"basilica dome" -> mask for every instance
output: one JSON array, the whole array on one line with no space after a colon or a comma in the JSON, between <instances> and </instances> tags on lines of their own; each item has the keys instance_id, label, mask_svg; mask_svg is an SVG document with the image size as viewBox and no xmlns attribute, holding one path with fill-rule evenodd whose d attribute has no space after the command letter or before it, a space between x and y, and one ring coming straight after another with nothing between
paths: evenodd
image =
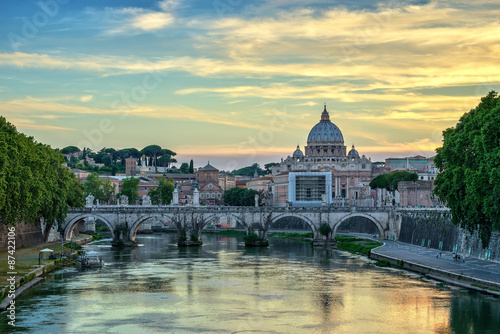
<instances>
[{"instance_id":1,"label":"basilica dome","mask_svg":"<svg viewBox=\"0 0 500 334\"><path fill-rule=\"evenodd\" d=\"M303 157L304 155L303 153L300 149L299 145L297 145L297 149L294 151L293 156L295 158Z\"/></svg>"},{"instance_id":2,"label":"basilica dome","mask_svg":"<svg viewBox=\"0 0 500 334\"><path fill-rule=\"evenodd\" d=\"M359 154L357 150L356 150L354 145L352 145L352 149L349 151L348 156L348 157L353 158L357 158L355 157L359 158Z\"/></svg>"},{"instance_id":3,"label":"basilica dome","mask_svg":"<svg viewBox=\"0 0 500 334\"><path fill-rule=\"evenodd\" d=\"M315 143L323 143L328 142L335 143L339 143L343 144L344 141L343 136L339 128L335 124L330 121L329 114L327 110L325 105L323 113L322 113L320 122L315 125L310 132L307 141L308 144Z\"/></svg>"}]
</instances>

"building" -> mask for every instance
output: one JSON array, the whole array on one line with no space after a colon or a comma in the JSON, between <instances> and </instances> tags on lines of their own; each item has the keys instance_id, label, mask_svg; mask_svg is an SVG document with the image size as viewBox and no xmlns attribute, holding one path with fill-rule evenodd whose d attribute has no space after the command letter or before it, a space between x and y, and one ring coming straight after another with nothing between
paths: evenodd
<instances>
[{"instance_id":1,"label":"building","mask_svg":"<svg viewBox=\"0 0 500 334\"><path fill-rule=\"evenodd\" d=\"M202 168L198 169L196 178L197 178L199 194L200 204L211 205L218 205L222 204L223 200L223 189L219 185L219 170L208 163L207 165Z\"/></svg>"},{"instance_id":2,"label":"building","mask_svg":"<svg viewBox=\"0 0 500 334\"><path fill-rule=\"evenodd\" d=\"M134 176L136 175L137 167L137 159L133 158L127 158L126 160L125 158L126 164L125 172L127 176Z\"/></svg>"},{"instance_id":3,"label":"building","mask_svg":"<svg viewBox=\"0 0 500 334\"><path fill-rule=\"evenodd\" d=\"M435 206L432 196L433 181L403 181L398 183L398 188L400 199L400 206L405 207L431 207Z\"/></svg>"},{"instance_id":4,"label":"building","mask_svg":"<svg viewBox=\"0 0 500 334\"><path fill-rule=\"evenodd\" d=\"M332 189L332 172L290 172L288 175L289 180L288 189L288 202L293 206L313 206L330 205L332 202L332 192L329 190Z\"/></svg>"},{"instance_id":5,"label":"building","mask_svg":"<svg viewBox=\"0 0 500 334\"><path fill-rule=\"evenodd\" d=\"M279 196L273 195L273 199L279 201L272 204L281 206L283 184L277 181L277 176L284 173L297 172L330 172L332 180L330 191L333 204L342 199L347 199L351 202L371 198L372 192L368 185L372 178L372 164L371 159L359 154L354 145L348 153L341 130L330 120L330 116L325 105L319 121L310 131L307 140L307 144L304 149L305 155L298 145L292 155L283 160L277 165L272 167L272 173L275 177L275 185L272 190L280 192Z\"/></svg>"}]
</instances>

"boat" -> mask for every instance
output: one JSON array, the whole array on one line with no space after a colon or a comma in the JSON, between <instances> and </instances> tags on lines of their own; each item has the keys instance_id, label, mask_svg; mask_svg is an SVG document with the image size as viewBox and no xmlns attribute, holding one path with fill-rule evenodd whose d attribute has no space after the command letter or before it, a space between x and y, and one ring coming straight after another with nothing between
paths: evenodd
<instances>
[{"instance_id":1,"label":"boat","mask_svg":"<svg viewBox=\"0 0 500 334\"><path fill-rule=\"evenodd\" d=\"M82 268L83 267L87 268L94 267L102 267L104 266L104 262L102 259L96 251L90 251L88 252L82 252L78 257L78 261Z\"/></svg>"}]
</instances>

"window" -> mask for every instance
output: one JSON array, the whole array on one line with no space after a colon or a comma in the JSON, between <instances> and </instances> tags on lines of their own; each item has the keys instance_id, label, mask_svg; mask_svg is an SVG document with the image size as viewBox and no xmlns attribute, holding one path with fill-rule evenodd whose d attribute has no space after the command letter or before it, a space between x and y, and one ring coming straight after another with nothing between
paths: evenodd
<instances>
[{"instance_id":1,"label":"window","mask_svg":"<svg viewBox=\"0 0 500 334\"><path fill-rule=\"evenodd\" d=\"M212 193L211 196L213 198L215 198L215 193Z\"/></svg>"},{"instance_id":2,"label":"window","mask_svg":"<svg viewBox=\"0 0 500 334\"><path fill-rule=\"evenodd\" d=\"M200 198L204 198L204 193L200 193Z\"/></svg>"},{"instance_id":3,"label":"window","mask_svg":"<svg viewBox=\"0 0 500 334\"><path fill-rule=\"evenodd\" d=\"M219 198L221 198L221 193L217 193L217 198L221 199Z\"/></svg>"}]
</instances>

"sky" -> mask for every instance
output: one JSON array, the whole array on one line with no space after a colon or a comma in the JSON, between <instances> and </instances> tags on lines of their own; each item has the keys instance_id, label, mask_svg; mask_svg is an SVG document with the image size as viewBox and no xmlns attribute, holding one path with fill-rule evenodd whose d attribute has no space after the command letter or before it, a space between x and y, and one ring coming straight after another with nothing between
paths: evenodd
<instances>
[{"instance_id":1,"label":"sky","mask_svg":"<svg viewBox=\"0 0 500 334\"><path fill-rule=\"evenodd\" d=\"M217 0L165 0L161 1L61 0L19 1L0 1L0 113L20 131L56 148L72 145L99 150L104 147L140 149L152 143L176 151L179 163L194 159L196 168L209 162L221 170L230 170L257 162L262 165L291 155L298 144L303 150L310 129L318 122L325 102L332 121L342 130L346 146L356 145L357 151L379 162L386 158L417 155L432 156L441 143L443 130L456 124L462 114L475 107L487 92L500 89L500 4L497 0L459 1L413 1Z\"/></svg>"}]
</instances>

